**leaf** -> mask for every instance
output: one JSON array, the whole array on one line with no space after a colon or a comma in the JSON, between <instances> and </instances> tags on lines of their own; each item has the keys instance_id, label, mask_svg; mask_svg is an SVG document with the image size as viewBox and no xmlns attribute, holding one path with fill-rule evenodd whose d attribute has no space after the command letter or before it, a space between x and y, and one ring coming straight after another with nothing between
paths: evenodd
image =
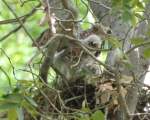
<instances>
[{"instance_id":1,"label":"leaf","mask_svg":"<svg viewBox=\"0 0 150 120\"><path fill-rule=\"evenodd\" d=\"M131 44L136 45L138 45L144 43L146 41L142 38L139 37L135 38L130 39L131 43Z\"/></svg>"},{"instance_id":2,"label":"leaf","mask_svg":"<svg viewBox=\"0 0 150 120\"><path fill-rule=\"evenodd\" d=\"M140 1L138 0L131 0L130 3L131 7L132 6L138 5L136 4Z\"/></svg>"},{"instance_id":3,"label":"leaf","mask_svg":"<svg viewBox=\"0 0 150 120\"><path fill-rule=\"evenodd\" d=\"M25 97L25 98L27 101L28 102L35 107L38 107L37 103L30 97L26 96Z\"/></svg>"},{"instance_id":4,"label":"leaf","mask_svg":"<svg viewBox=\"0 0 150 120\"><path fill-rule=\"evenodd\" d=\"M144 50L143 54L144 58L150 58L150 48L148 48Z\"/></svg>"},{"instance_id":5,"label":"leaf","mask_svg":"<svg viewBox=\"0 0 150 120\"><path fill-rule=\"evenodd\" d=\"M86 22L82 24L81 25L82 29L85 30L89 28L90 28L91 25L87 22Z\"/></svg>"},{"instance_id":6,"label":"leaf","mask_svg":"<svg viewBox=\"0 0 150 120\"><path fill-rule=\"evenodd\" d=\"M122 4L122 0L112 0L112 6L115 7L120 6Z\"/></svg>"},{"instance_id":7,"label":"leaf","mask_svg":"<svg viewBox=\"0 0 150 120\"><path fill-rule=\"evenodd\" d=\"M28 111L31 115L31 116L35 117L37 114L37 109L36 111L35 107L32 106L29 102L25 101L23 101L22 104L23 108L27 110L25 111Z\"/></svg>"},{"instance_id":8,"label":"leaf","mask_svg":"<svg viewBox=\"0 0 150 120\"><path fill-rule=\"evenodd\" d=\"M86 108L87 104L86 100L85 99L82 103L82 108Z\"/></svg>"},{"instance_id":9,"label":"leaf","mask_svg":"<svg viewBox=\"0 0 150 120\"><path fill-rule=\"evenodd\" d=\"M77 119L80 120L90 120L89 116L83 115L85 116L83 116Z\"/></svg>"},{"instance_id":10,"label":"leaf","mask_svg":"<svg viewBox=\"0 0 150 120\"><path fill-rule=\"evenodd\" d=\"M118 48L114 51L115 53L116 61L118 61L118 62L123 60L125 55L124 54L122 50Z\"/></svg>"},{"instance_id":11,"label":"leaf","mask_svg":"<svg viewBox=\"0 0 150 120\"><path fill-rule=\"evenodd\" d=\"M114 37L111 36L105 39L109 41L108 42L112 44L114 46L112 47L119 48L121 47L121 45L118 39Z\"/></svg>"},{"instance_id":12,"label":"leaf","mask_svg":"<svg viewBox=\"0 0 150 120\"><path fill-rule=\"evenodd\" d=\"M94 120L104 120L104 114L99 110L97 111L96 112L92 114L91 119Z\"/></svg>"},{"instance_id":13,"label":"leaf","mask_svg":"<svg viewBox=\"0 0 150 120\"><path fill-rule=\"evenodd\" d=\"M4 110L15 109L19 107L19 104L15 103L3 103L5 104L0 104L0 110Z\"/></svg>"},{"instance_id":14,"label":"leaf","mask_svg":"<svg viewBox=\"0 0 150 120\"><path fill-rule=\"evenodd\" d=\"M144 16L139 13L135 13L135 16L140 19L143 20L144 18Z\"/></svg>"},{"instance_id":15,"label":"leaf","mask_svg":"<svg viewBox=\"0 0 150 120\"><path fill-rule=\"evenodd\" d=\"M128 70L133 70L134 67L129 60L129 59L126 58L121 61L124 63L124 64L127 69L128 67Z\"/></svg>"},{"instance_id":16,"label":"leaf","mask_svg":"<svg viewBox=\"0 0 150 120\"><path fill-rule=\"evenodd\" d=\"M24 116L22 108L17 108L17 112L18 120L24 120Z\"/></svg>"},{"instance_id":17,"label":"leaf","mask_svg":"<svg viewBox=\"0 0 150 120\"><path fill-rule=\"evenodd\" d=\"M13 103L21 103L21 102L23 98L24 97L20 94L6 94L8 95L3 95L3 97L5 100L5 101Z\"/></svg>"},{"instance_id":18,"label":"leaf","mask_svg":"<svg viewBox=\"0 0 150 120\"><path fill-rule=\"evenodd\" d=\"M139 8L144 10L145 8L144 4L142 3L144 2L138 2L137 5Z\"/></svg>"},{"instance_id":19,"label":"leaf","mask_svg":"<svg viewBox=\"0 0 150 120\"><path fill-rule=\"evenodd\" d=\"M122 17L123 21L127 22L131 20L132 16L131 12L128 10L124 10L122 14Z\"/></svg>"},{"instance_id":20,"label":"leaf","mask_svg":"<svg viewBox=\"0 0 150 120\"><path fill-rule=\"evenodd\" d=\"M8 112L8 120L17 120L17 114L16 109L10 109Z\"/></svg>"},{"instance_id":21,"label":"leaf","mask_svg":"<svg viewBox=\"0 0 150 120\"><path fill-rule=\"evenodd\" d=\"M150 27L146 33L147 36L150 37Z\"/></svg>"},{"instance_id":22,"label":"leaf","mask_svg":"<svg viewBox=\"0 0 150 120\"><path fill-rule=\"evenodd\" d=\"M136 26L138 22L138 18L133 14L131 16L131 24L134 28Z\"/></svg>"},{"instance_id":23,"label":"leaf","mask_svg":"<svg viewBox=\"0 0 150 120\"><path fill-rule=\"evenodd\" d=\"M86 100L85 99L82 103L82 109L80 109L84 112L90 112L90 108L89 108Z\"/></svg>"}]
</instances>

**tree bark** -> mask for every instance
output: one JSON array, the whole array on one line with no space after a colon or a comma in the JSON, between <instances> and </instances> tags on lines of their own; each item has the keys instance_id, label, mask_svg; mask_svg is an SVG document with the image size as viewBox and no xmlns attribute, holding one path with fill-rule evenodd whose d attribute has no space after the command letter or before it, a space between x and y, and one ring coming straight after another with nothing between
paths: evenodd
<instances>
[{"instance_id":1,"label":"tree bark","mask_svg":"<svg viewBox=\"0 0 150 120\"><path fill-rule=\"evenodd\" d=\"M133 37L140 37L145 38L145 35L147 23L144 21L138 24L139 25L135 27L137 28L130 28L132 27L128 24L122 21L119 14L114 15L110 14L111 6L111 1L105 0L95 0L93 1L91 0L90 3L91 8L95 15L99 19L101 23L107 26L110 26L112 30L112 35L116 36L123 41L123 50L124 52L128 50L132 47L129 40ZM138 95L139 97L138 91L142 88L145 76L145 74L142 75L141 73L143 73L148 69L142 66L147 66L149 65L148 61L144 60L141 56L143 55L143 48L137 48L137 49L133 51L128 54L129 59L134 67L132 71L128 70L127 68L123 68L122 73L123 75L132 76L132 72L133 72L135 76L138 76L137 79L136 83L129 88L127 93L126 100L126 101L129 111L130 114L134 114L138 100ZM115 50L113 50L109 52L107 58L106 63L113 66L116 64L116 57ZM115 118L117 119L115 120L128 120L130 119L126 117L129 116L121 109L117 111L120 114L116 114ZM132 116L129 118L132 120Z\"/></svg>"}]
</instances>

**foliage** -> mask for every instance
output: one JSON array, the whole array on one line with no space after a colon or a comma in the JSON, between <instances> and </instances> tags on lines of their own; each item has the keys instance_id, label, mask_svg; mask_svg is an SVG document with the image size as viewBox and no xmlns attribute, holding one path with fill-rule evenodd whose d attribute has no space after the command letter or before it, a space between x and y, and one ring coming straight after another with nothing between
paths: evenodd
<instances>
[{"instance_id":1,"label":"foliage","mask_svg":"<svg viewBox=\"0 0 150 120\"><path fill-rule=\"evenodd\" d=\"M122 15L122 19L127 22L130 22L134 27L139 21L139 20L143 19L143 16L142 16L145 10L145 4L149 1L143 0L112 0L112 8L116 11L118 11L119 8L119 13L120 11Z\"/></svg>"},{"instance_id":2,"label":"foliage","mask_svg":"<svg viewBox=\"0 0 150 120\"><path fill-rule=\"evenodd\" d=\"M41 55L35 58L36 49L31 46L32 42L31 38L29 37L23 29L21 29L5 39L1 39L8 33L20 25L18 22L8 23L10 24L2 24L0 28L0 43L1 41L0 48L0 72L1 70L0 79L1 79L0 86L0 111L5 111L9 120L17 120L15 119L24 120L23 109L27 110L33 117L38 114L36 110L37 104L32 97L35 97L38 87L42 87L41 83L35 82L38 78L37 76L39 67L38 63L40 62ZM130 24L135 27L140 21L144 19L143 14L148 0L112 0L112 13L115 14L119 13L122 17L122 20ZM30 16L24 24L26 28L34 39L38 37L41 32L48 26L40 27L39 24L40 19L44 16L43 11L38 10L31 16ZM80 14L79 13L79 18L81 21L81 25L83 29L89 28L95 21L95 19L89 11L88 1L78 0L74 0L74 4L78 6ZM18 16L23 16L29 13L39 2L38 0L29 0L25 1L19 0L8 1L6 2L11 6ZM97 110L93 112L87 107L83 100L83 105L81 109L82 112L86 112L83 114L77 113L78 120L100 120L98 119L104 120L104 115L101 110ZM118 57L124 65L131 66L125 53L122 52L122 44L118 38L113 36L109 36L106 40L107 40L107 47L109 43L112 48L118 48ZM12 19L16 19L13 15L3 3L4 2L0 1L0 11L2 11L0 14L0 21ZM138 37L130 39L131 44L137 47L145 43L144 39ZM146 59L150 57L150 48L145 48L143 55ZM53 70L50 71L52 82L57 76ZM31 56L35 57L34 61L34 67L30 66ZM102 52L103 55L102 58L104 62L107 54L106 52ZM33 68L31 74L31 68Z\"/></svg>"}]
</instances>

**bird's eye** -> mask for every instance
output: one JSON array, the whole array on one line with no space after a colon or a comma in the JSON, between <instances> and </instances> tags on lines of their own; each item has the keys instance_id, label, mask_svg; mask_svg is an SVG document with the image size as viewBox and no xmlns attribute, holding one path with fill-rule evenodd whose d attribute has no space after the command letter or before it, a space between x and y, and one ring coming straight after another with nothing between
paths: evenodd
<instances>
[{"instance_id":1,"label":"bird's eye","mask_svg":"<svg viewBox=\"0 0 150 120\"><path fill-rule=\"evenodd\" d=\"M91 47L97 48L97 44L92 42L90 42L89 45Z\"/></svg>"},{"instance_id":2,"label":"bird's eye","mask_svg":"<svg viewBox=\"0 0 150 120\"><path fill-rule=\"evenodd\" d=\"M108 29L107 34L112 34L112 32L113 31L109 30Z\"/></svg>"},{"instance_id":3,"label":"bird's eye","mask_svg":"<svg viewBox=\"0 0 150 120\"><path fill-rule=\"evenodd\" d=\"M96 56L94 57L98 57L100 55L100 51L96 51L94 55Z\"/></svg>"}]
</instances>

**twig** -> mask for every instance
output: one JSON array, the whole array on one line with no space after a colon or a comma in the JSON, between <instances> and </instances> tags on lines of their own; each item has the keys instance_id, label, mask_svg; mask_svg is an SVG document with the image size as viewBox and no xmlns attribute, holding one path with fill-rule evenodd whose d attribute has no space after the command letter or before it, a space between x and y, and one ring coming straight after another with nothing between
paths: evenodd
<instances>
[{"instance_id":1,"label":"twig","mask_svg":"<svg viewBox=\"0 0 150 120\"><path fill-rule=\"evenodd\" d=\"M150 113L136 113L134 114L128 114L131 116L137 116L146 115L150 115Z\"/></svg>"},{"instance_id":2,"label":"twig","mask_svg":"<svg viewBox=\"0 0 150 120\"><path fill-rule=\"evenodd\" d=\"M25 3L33 1L37 1L35 0L23 0L25 1L20 1L21 3L21 7L24 6ZM39 1L40 0L38 0L38 1Z\"/></svg>"},{"instance_id":3,"label":"twig","mask_svg":"<svg viewBox=\"0 0 150 120\"><path fill-rule=\"evenodd\" d=\"M79 56L79 59L78 60L75 64L71 65L71 68L78 66L81 60L82 54L83 56L83 52L82 50Z\"/></svg>"},{"instance_id":4,"label":"twig","mask_svg":"<svg viewBox=\"0 0 150 120\"><path fill-rule=\"evenodd\" d=\"M141 47L145 46L150 45L150 41L146 42L136 45L127 51L126 50L126 54L128 54L134 50L135 49L139 47Z\"/></svg>"},{"instance_id":5,"label":"twig","mask_svg":"<svg viewBox=\"0 0 150 120\"><path fill-rule=\"evenodd\" d=\"M8 20L4 20L0 21L0 25L5 24L10 24L15 22L19 22L18 21L17 19L6 19ZM23 20L24 19L26 15L24 16L18 17L18 19Z\"/></svg>"},{"instance_id":6,"label":"twig","mask_svg":"<svg viewBox=\"0 0 150 120\"><path fill-rule=\"evenodd\" d=\"M23 22L19 19L17 15L14 11L7 3L5 0L2 0L3 2L8 8L16 18L21 25L24 30L26 33L30 38L34 43L34 39L32 37L23 24Z\"/></svg>"},{"instance_id":7,"label":"twig","mask_svg":"<svg viewBox=\"0 0 150 120\"><path fill-rule=\"evenodd\" d=\"M4 73L8 80L9 86L11 87L12 86L10 77L9 76L5 70L0 66L0 70Z\"/></svg>"},{"instance_id":8,"label":"twig","mask_svg":"<svg viewBox=\"0 0 150 120\"><path fill-rule=\"evenodd\" d=\"M36 7L31 10L32 11L27 14L21 17L24 17L24 18L18 18L21 19L23 23L28 19L28 17L29 17L35 13L37 9L35 9L41 6L41 4L38 4ZM16 32L22 27L20 24L19 26L12 30L12 31L9 32L9 33L4 36L2 38L0 38L0 41L2 41L4 40L12 34ZM13 22L17 22L17 19L14 19ZM10 22L11 20L7 21L7 22ZM23 20L22 19L23 19Z\"/></svg>"},{"instance_id":9,"label":"twig","mask_svg":"<svg viewBox=\"0 0 150 120\"><path fill-rule=\"evenodd\" d=\"M10 58L2 48L0 48L0 49L7 58L13 70L13 74L15 78L15 67L14 67L12 62Z\"/></svg>"},{"instance_id":10,"label":"twig","mask_svg":"<svg viewBox=\"0 0 150 120\"><path fill-rule=\"evenodd\" d=\"M46 3L48 8L47 12L48 16L47 14L48 19L48 23L51 30L52 27L52 25L51 16L50 5L48 0L46 0Z\"/></svg>"},{"instance_id":11,"label":"twig","mask_svg":"<svg viewBox=\"0 0 150 120\"><path fill-rule=\"evenodd\" d=\"M21 25L20 25L14 29L7 34L5 35L1 38L0 37L0 42L4 40L12 34L18 31L21 27Z\"/></svg>"},{"instance_id":12,"label":"twig","mask_svg":"<svg viewBox=\"0 0 150 120\"><path fill-rule=\"evenodd\" d=\"M20 24L21 26L24 30L28 36L29 36L33 43L35 43L35 46L36 44L38 49L41 53L45 54L44 53L40 48L37 43L36 43L31 35L25 27L23 23L18 17L16 13L14 11L7 3L5 0L2 0L3 2L8 8L16 18Z\"/></svg>"}]
</instances>

